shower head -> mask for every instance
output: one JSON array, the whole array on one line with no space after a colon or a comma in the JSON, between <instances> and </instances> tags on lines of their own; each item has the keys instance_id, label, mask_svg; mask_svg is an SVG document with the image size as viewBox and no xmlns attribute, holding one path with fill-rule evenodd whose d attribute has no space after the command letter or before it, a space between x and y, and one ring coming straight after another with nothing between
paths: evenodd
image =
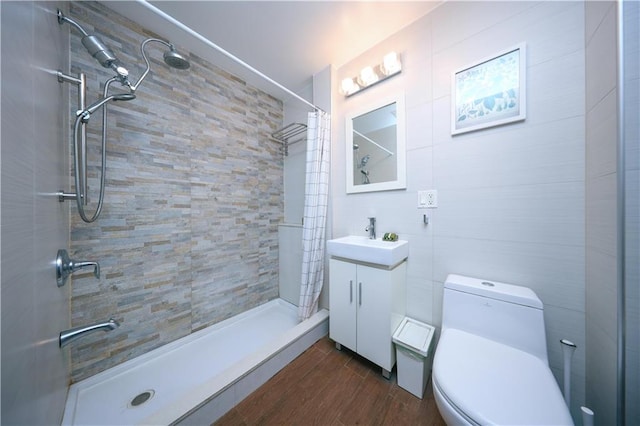
<instances>
[{"instance_id":1,"label":"shower head","mask_svg":"<svg viewBox=\"0 0 640 426\"><path fill-rule=\"evenodd\" d=\"M162 44L169 48L170 50L164 54L164 60L166 64L173 68L184 70L190 67L189 61L183 56L177 52L172 44L161 39L153 38L148 38L142 42L140 49L146 65L146 69L136 83L129 86L130 90L135 91L146 77L150 70L150 63L144 49L148 43L153 42Z\"/></svg>"},{"instance_id":2,"label":"shower head","mask_svg":"<svg viewBox=\"0 0 640 426\"><path fill-rule=\"evenodd\" d=\"M136 98L136 96L135 94L125 93L121 93L123 94L118 94L110 96L111 99L115 101L127 101L132 100Z\"/></svg>"},{"instance_id":3,"label":"shower head","mask_svg":"<svg viewBox=\"0 0 640 426\"><path fill-rule=\"evenodd\" d=\"M111 101L127 101L135 99L137 95L125 93L121 93L105 97L96 102L82 111L79 111L78 115L80 115L83 117L83 121L86 122L89 120L91 114L95 113L94 112L105 104Z\"/></svg>"},{"instance_id":4,"label":"shower head","mask_svg":"<svg viewBox=\"0 0 640 426\"><path fill-rule=\"evenodd\" d=\"M177 52L173 46L170 46L170 50L164 53L163 57L166 64L173 68L184 70L190 68L190 63L184 56Z\"/></svg>"}]
</instances>

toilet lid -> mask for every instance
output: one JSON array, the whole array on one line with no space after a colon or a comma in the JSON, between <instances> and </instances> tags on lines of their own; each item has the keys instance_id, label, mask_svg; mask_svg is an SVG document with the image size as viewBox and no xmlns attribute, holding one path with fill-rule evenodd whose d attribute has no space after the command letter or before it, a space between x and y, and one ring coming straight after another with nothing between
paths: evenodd
<instances>
[{"instance_id":1,"label":"toilet lid","mask_svg":"<svg viewBox=\"0 0 640 426\"><path fill-rule=\"evenodd\" d=\"M439 342L434 360L433 378L440 390L453 405L466 416L479 424L516 425L574 425L554 377L545 362L530 354L494 341L455 329L446 329Z\"/></svg>"}]
</instances>

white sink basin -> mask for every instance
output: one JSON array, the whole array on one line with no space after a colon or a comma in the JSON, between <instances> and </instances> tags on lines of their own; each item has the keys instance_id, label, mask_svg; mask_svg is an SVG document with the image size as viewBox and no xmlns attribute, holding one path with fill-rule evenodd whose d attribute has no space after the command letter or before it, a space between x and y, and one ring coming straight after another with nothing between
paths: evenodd
<instances>
[{"instance_id":1,"label":"white sink basin","mask_svg":"<svg viewBox=\"0 0 640 426\"><path fill-rule=\"evenodd\" d=\"M327 241L327 251L329 255L357 261L389 266L394 266L408 257L408 241L404 240L400 240L392 242L379 239L373 240L363 236L348 236Z\"/></svg>"}]
</instances>

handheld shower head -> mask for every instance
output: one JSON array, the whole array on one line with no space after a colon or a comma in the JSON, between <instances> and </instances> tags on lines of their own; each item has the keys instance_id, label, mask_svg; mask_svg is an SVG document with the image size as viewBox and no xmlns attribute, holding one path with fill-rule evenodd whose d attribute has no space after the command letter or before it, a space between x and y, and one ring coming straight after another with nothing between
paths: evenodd
<instances>
[{"instance_id":1,"label":"handheld shower head","mask_svg":"<svg viewBox=\"0 0 640 426\"><path fill-rule=\"evenodd\" d=\"M165 52L163 56L165 63L171 67L182 70L188 69L190 67L190 63L184 56L177 52L173 46L171 46L169 51Z\"/></svg>"},{"instance_id":2,"label":"handheld shower head","mask_svg":"<svg viewBox=\"0 0 640 426\"><path fill-rule=\"evenodd\" d=\"M78 115L82 116L82 120L87 123L91 115L98 109L107 103L111 101L127 101L135 99L136 95L128 93L123 93L121 94L117 94L105 97L96 102L85 109L84 110L78 111Z\"/></svg>"},{"instance_id":3,"label":"handheld shower head","mask_svg":"<svg viewBox=\"0 0 640 426\"><path fill-rule=\"evenodd\" d=\"M126 93L120 93L122 94L118 94L110 96L111 99L115 101L127 101L132 100L136 98L136 94Z\"/></svg>"}]
</instances>

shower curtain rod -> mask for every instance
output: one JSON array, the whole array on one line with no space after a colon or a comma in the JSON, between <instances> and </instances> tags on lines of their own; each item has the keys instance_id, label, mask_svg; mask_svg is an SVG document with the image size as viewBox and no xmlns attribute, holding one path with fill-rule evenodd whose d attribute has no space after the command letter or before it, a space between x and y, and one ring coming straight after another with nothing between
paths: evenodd
<instances>
[{"instance_id":1,"label":"shower curtain rod","mask_svg":"<svg viewBox=\"0 0 640 426\"><path fill-rule=\"evenodd\" d=\"M297 94L240 59L214 43L202 35L176 19L144 0L136 0L137 2L167 21L175 25L202 42L216 50L249 70L292 96L309 106L317 111L322 111L322 109L303 98Z\"/></svg>"}]
</instances>

